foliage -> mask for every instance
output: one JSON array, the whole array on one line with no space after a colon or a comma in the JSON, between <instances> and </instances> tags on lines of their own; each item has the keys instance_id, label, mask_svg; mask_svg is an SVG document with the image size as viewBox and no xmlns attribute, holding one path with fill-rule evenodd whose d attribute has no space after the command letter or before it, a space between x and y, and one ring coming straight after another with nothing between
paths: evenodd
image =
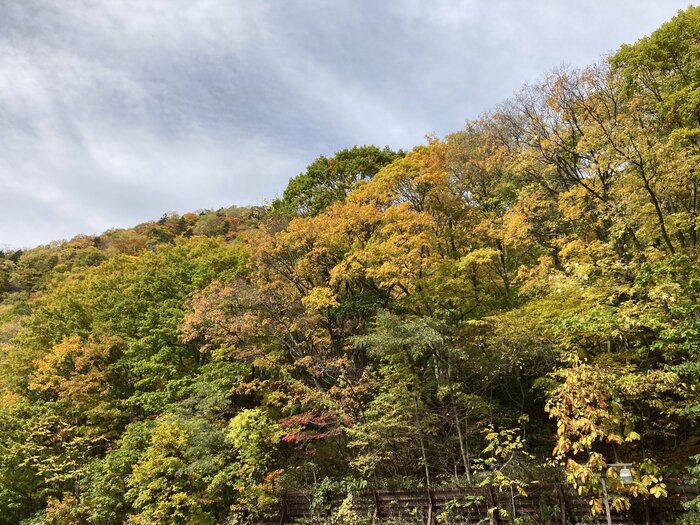
<instances>
[{"instance_id":1,"label":"foliage","mask_svg":"<svg viewBox=\"0 0 700 525\"><path fill-rule=\"evenodd\" d=\"M291 179L281 198L275 201L272 206L273 210L282 213L307 216L319 214L335 202L342 200L359 182L371 179L382 168L403 155L401 151L395 152L386 147L381 149L375 146L356 146L336 152L331 158L320 156L306 168L306 171Z\"/></svg>"},{"instance_id":2,"label":"foliage","mask_svg":"<svg viewBox=\"0 0 700 525\"><path fill-rule=\"evenodd\" d=\"M279 445L282 432L278 424L273 421L259 408L255 408L242 411L231 420L228 426L228 439L236 453L237 458L232 467L233 486L240 492L239 505L258 517L266 515L272 508L276 509L277 500L276 495L277 484L282 471L275 468L275 450Z\"/></svg>"},{"instance_id":3,"label":"foliage","mask_svg":"<svg viewBox=\"0 0 700 525\"><path fill-rule=\"evenodd\" d=\"M632 486L624 488L615 469L608 467L607 463L617 463L605 458L605 451L611 449L614 455L626 450L625 458L635 454L634 443L642 440L641 434L634 430L636 422L642 423L638 428L642 431L650 431L651 425L644 425L633 409L633 403L649 404L657 408L665 408L658 400L661 394L672 394L678 378L671 372L649 372L645 374L635 374L629 367L613 370L574 361L572 368L560 372L564 379L564 383L551 392L551 396L546 408L552 417L557 420L557 444L554 450L555 459L562 461L568 478L579 489L579 493L591 494L590 504L595 512L602 512L602 486L601 477L605 477L607 484L613 495L611 506L617 510L629 507L629 499L623 494L663 497L667 495L660 469L651 458L643 458L638 468L632 471L635 478Z\"/></svg>"},{"instance_id":4,"label":"foliage","mask_svg":"<svg viewBox=\"0 0 700 525\"><path fill-rule=\"evenodd\" d=\"M651 35L586 69L556 69L455 133L400 153L371 146L354 147L314 161L271 206L169 213L156 221L25 250L0 251L0 524L57 523L115 525L126 523L251 523L273 517L280 492L304 490L314 497L315 511L327 510L329 493L351 494L328 519L338 523L364 523L353 507L353 492L366 489L487 484L515 498L536 481L568 480L600 513L604 479L615 511L625 510L632 497L666 497L666 481L681 471L697 479L700 352L700 263L697 246L700 79L700 8L690 6ZM624 486L613 463L632 463L633 484ZM461 514L456 504L439 519Z\"/></svg>"}]
</instances>

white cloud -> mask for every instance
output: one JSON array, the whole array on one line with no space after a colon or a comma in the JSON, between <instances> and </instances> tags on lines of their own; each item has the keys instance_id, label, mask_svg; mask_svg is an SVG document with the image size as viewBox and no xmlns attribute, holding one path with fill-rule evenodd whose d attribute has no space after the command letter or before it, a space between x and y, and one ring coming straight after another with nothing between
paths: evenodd
<instances>
[{"instance_id":1,"label":"white cloud","mask_svg":"<svg viewBox=\"0 0 700 525\"><path fill-rule=\"evenodd\" d=\"M471 0L404 0L393 2L334 0L148 0L22 0L0 0L0 209L0 244L28 245L157 218L164 212L260 202L281 192L287 181L315 157L359 142L407 148L421 141L426 132L448 133L507 96L520 85L565 60L582 66L620 44L648 33L686 4L674 1Z\"/></svg>"}]
</instances>

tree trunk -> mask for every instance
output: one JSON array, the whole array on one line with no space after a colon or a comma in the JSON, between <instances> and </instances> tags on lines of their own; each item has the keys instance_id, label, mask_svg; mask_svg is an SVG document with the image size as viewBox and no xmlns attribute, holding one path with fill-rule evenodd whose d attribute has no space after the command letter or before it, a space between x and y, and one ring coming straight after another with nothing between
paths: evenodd
<instances>
[{"instance_id":1,"label":"tree trunk","mask_svg":"<svg viewBox=\"0 0 700 525\"><path fill-rule=\"evenodd\" d=\"M426 481L426 486L429 490L431 487L430 475L426 451L422 429L419 414L419 410L418 401L416 398L415 403L415 416L416 424L418 432L418 436L424 468Z\"/></svg>"},{"instance_id":2,"label":"tree trunk","mask_svg":"<svg viewBox=\"0 0 700 525\"><path fill-rule=\"evenodd\" d=\"M689 247L691 251L694 251L696 243L696 230L697 208L697 181L694 176L691 180L691 185L689 203L689 209L692 219L689 234Z\"/></svg>"},{"instance_id":3,"label":"tree trunk","mask_svg":"<svg viewBox=\"0 0 700 525\"><path fill-rule=\"evenodd\" d=\"M455 422L457 430L460 448L461 456L465 471L468 483L471 484L472 482L470 464L468 456L468 451L465 450L465 445L462 433L459 419L457 410L453 404L454 412Z\"/></svg>"}]
</instances>

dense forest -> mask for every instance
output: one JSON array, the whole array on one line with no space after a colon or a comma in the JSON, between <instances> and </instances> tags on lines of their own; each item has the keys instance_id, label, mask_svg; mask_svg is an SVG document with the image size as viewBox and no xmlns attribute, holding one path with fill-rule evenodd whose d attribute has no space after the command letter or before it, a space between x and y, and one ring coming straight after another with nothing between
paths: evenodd
<instances>
[{"instance_id":1,"label":"dense forest","mask_svg":"<svg viewBox=\"0 0 700 525\"><path fill-rule=\"evenodd\" d=\"M700 266L698 185L700 181L700 8L691 7L648 36L586 69L558 68L446 138L433 137L408 152L362 145L317 158L270 206L166 215L154 222L29 249L0 252L0 524L201 524L255 522L277 512L277 494L286 489L349 492L366 488L485 484L524 492L536 481L564 481L575 485L596 512L602 512L602 472L615 509L624 509L631 497L664 498L668 482L700 483ZM622 485L618 471L605 463L632 462L633 485Z\"/></svg>"}]
</instances>

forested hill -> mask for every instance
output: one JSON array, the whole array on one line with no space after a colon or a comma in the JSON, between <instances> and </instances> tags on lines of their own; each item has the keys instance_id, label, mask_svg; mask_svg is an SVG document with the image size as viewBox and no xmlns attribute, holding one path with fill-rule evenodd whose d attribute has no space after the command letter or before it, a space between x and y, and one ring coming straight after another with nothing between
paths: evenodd
<instances>
[{"instance_id":1,"label":"forested hill","mask_svg":"<svg viewBox=\"0 0 700 525\"><path fill-rule=\"evenodd\" d=\"M167 215L155 222L23 251L5 251L0 265L0 524L206 524L261 520L278 509L276 495L290 488L321 492L386 487L491 484L503 491L524 490L534 481L565 481L576 484L597 512L602 511L601 472L605 476L614 508L622 510L633 496L664 498L667 480L699 478L700 348L698 181L700 177L700 8L690 7L651 35L588 68L555 70L457 132L402 153L366 145L316 159L270 207ZM634 484L623 486L618 471L605 463L631 462Z\"/></svg>"}]
</instances>

